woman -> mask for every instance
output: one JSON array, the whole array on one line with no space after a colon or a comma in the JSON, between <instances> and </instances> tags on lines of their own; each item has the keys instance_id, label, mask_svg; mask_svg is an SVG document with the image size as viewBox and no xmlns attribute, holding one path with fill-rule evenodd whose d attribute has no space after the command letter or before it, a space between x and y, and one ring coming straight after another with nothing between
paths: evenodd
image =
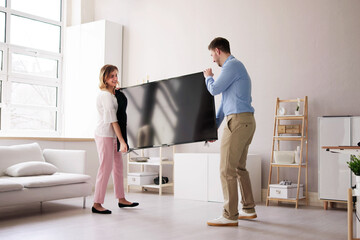
<instances>
[{"instance_id":1,"label":"woman","mask_svg":"<svg viewBox=\"0 0 360 240\"><path fill-rule=\"evenodd\" d=\"M118 83L118 79L117 75L118 71L117 67L112 65L104 65L101 69L99 78L100 82L99 86L101 91L98 95L96 104L98 113L98 121L95 133L95 140L99 157L100 165L98 171L95 188L94 199L94 203L92 209L92 213L111 214L110 210L104 208L102 205L104 201L106 190L111 171L113 171L114 189L115 195L118 200L118 205L120 208L125 207L134 207L140 204L135 202L131 203L125 199L123 180L123 163L121 153L127 152L128 148L121 131L116 114L118 108L118 104L115 95L115 89ZM117 151L117 138L120 143L120 152Z\"/></svg>"}]
</instances>

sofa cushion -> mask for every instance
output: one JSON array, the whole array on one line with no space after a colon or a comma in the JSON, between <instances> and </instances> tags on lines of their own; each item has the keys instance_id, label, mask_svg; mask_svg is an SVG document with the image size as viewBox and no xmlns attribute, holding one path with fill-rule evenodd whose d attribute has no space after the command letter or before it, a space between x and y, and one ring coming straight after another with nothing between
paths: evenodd
<instances>
[{"instance_id":1,"label":"sofa cushion","mask_svg":"<svg viewBox=\"0 0 360 240\"><path fill-rule=\"evenodd\" d=\"M34 161L30 161L28 162L24 162L13 165L9 167L5 170L5 174L9 176L17 177L24 176L46 175L50 175L53 174L58 171L57 167L52 164L45 162Z\"/></svg>"},{"instance_id":2,"label":"sofa cushion","mask_svg":"<svg viewBox=\"0 0 360 240\"><path fill-rule=\"evenodd\" d=\"M23 185L19 183L14 182L10 180L4 179L0 179L0 192L15 191L21 190L23 189Z\"/></svg>"},{"instance_id":3,"label":"sofa cushion","mask_svg":"<svg viewBox=\"0 0 360 240\"><path fill-rule=\"evenodd\" d=\"M60 173L56 173L52 175L50 175L30 176L24 177L2 177L23 185L25 188L29 188L46 187L62 185L79 183L86 182L90 181L90 176L82 174Z\"/></svg>"},{"instance_id":4,"label":"sofa cushion","mask_svg":"<svg viewBox=\"0 0 360 240\"><path fill-rule=\"evenodd\" d=\"M9 167L15 164L23 162L32 161L38 161L45 162L41 149L38 143L30 143L32 144L27 144L8 146L0 146L0 154L1 158L0 167L0 176L4 175L4 171Z\"/></svg>"}]
</instances>

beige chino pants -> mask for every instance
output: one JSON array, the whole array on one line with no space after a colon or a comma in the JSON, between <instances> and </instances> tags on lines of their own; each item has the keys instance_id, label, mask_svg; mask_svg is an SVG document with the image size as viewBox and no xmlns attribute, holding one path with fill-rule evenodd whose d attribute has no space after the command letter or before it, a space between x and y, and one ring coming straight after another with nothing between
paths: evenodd
<instances>
[{"instance_id":1,"label":"beige chino pants","mask_svg":"<svg viewBox=\"0 0 360 240\"><path fill-rule=\"evenodd\" d=\"M241 200L243 207L243 211L248 212L254 212L254 208L255 206L251 186L251 184L248 171L246 169L246 164L248 149L253 137L255 131L256 125L253 113L239 113L226 116L226 123L221 143L221 151L220 172L224 201L224 207L223 216L228 219L234 220L238 220L238 186L237 182L239 182L242 199Z\"/></svg>"}]
</instances>

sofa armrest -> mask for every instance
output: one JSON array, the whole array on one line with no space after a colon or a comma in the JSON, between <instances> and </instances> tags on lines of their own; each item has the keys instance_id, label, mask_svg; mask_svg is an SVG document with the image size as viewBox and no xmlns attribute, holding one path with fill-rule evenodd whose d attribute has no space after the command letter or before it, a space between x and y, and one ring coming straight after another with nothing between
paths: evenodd
<instances>
[{"instance_id":1,"label":"sofa armrest","mask_svg":"<svg viewBox=\"0 0 360 240\"><path fill-rule=\"evenodd\" d=\"M74 150L52 149L44 149L43 151L43 155L45 159L45 161L54 165L59 168L59 172L70 173L77 173L84 174L85 172L86 151L84 150Z\"/></svg>"}]
</instances>

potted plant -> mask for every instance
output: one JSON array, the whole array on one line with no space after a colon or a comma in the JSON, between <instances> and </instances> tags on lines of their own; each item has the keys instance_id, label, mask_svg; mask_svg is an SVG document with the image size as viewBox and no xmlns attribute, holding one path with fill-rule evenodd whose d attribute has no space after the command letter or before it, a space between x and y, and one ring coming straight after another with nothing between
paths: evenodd
<instances>
[{"instance_id":1,"label":"potted plant","mask_svg":"<svg viewBox=\"0 0 360 240\"><path fill-rule=\"evenodd\" d=\"M356 157L355 155L350 155L350 161L347 162L348 166L355 175L356 177L356 186L359 190L360 188L360 156Z\"/></svg>"}]
</instances>

